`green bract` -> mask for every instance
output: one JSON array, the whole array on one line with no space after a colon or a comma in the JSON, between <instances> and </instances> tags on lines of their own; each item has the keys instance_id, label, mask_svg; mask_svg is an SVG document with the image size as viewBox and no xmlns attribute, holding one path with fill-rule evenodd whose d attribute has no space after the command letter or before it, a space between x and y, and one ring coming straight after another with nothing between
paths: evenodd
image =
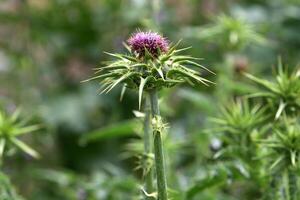
<instances>
[{"instance_id":1,"label":"green bract","mask_svg":"<svg viewBox=\"0 0 300 200\"><path fill-rule=\"evenodd\" d=\"M97 68L96 75L85 81L95 80L99 80L102 85L102 93L106 92L107 93L111 91L116 86L120 84L124 84L124 89L129 88L138 89L139 93L139 107L140 109L143 90L144 91L149 91L155 89L160 89L164 87L171 87L179 83L186 82L191 84L196 83L200 83L207 85L212 82L202 77L200 72L193 69L196 67L204 69L212 73L210 70L201 65L195 61L200 59L185 55L178 55L181 52L189 48L176 49L178 43L172 47L165 53L160 54L157 58L153 57L145 48L146 52L145 57L140 58L129 49L128 47L129 55L123 54L118 54L106 53L116 58L116 60L109 62L103 67Z\"/></svg>"},{"instance_id":2,"label":"green bract","mask_svg":"<svg viewBox=\"0 0 300 200\"><path fill-rule=\"evenodd\" d=\"M11 144L17 147L26 153L32 156L33 157L38 158L39 154L34 150L26 144L17 138L18 136L31 132L38 130L41 127L38 125L33 125L25 126L25 122L19 120L20 110L17 109L11 116L8 116L7 114L0 110L0 158L2 157L6 144L10 143Z\"/></svg>"}]
</instances>

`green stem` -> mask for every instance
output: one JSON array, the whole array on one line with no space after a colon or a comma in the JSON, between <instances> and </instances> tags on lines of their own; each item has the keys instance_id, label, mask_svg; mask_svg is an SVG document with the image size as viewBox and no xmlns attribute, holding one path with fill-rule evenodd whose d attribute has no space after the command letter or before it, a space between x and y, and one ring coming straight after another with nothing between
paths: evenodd
<instances>
[{"instance_id":1,"label":"green stem","mask_svg":"<svg viewBox=\"0 0 300 200\"><path fill-rule=\"evenodd\" d=\"M279 183L283 182L282 181L283 176L282 178L282 176L277 174L273 174L272 177L270 184L270 189L266 192L265 196L266 198L264 199L269 200L269 199L276 200L282 199L282 195L279 191Z\"/></svg>"},{"instance_id":2,"label":"green stem","mask_svg":"<svg viewBox=\"0 0 300 200\"><path fill-rule=\"evenodd\" d=\"M145 181L145 188L146 192L150 194L151 193L153 192L153 178L152 167L148 168L147 168L149 164L147 161L151 158L152 152L152 140L150 122L151 124L151 114L150 103L148 98L146 98L145 101L145 109L144 107L145 115L143 127L144 129L144 143L145 161L144 171ZM144 198L147 200L151 200L153 198L149 197Z\"/></svg>"},{"instance_id":3,"label":"green stem","mask_svg":"<svg viewBox=\"0 0 300 200\"><path fill-rule=\"evenodd\" d=\"M166 178L165 167L163 151L162 137L161 133L162 134L161 130L163 125L162 124L160 120L160 114L158 100L157 92L154 88L150 93L150 98L152 115L153 121L152 120L153 128L154 146L155 160L155 164L157 183L158 196L158 200L167 200L167 187Z\"/></svg>"},{"instance_id":4,"label":"green stem","mask_svg":"<svg viewBox=\"0 0 300 200\"><path fill-rule=\"evenodd\" d=\"M288 190L290 200L297 200L298 196L297 195L298 191L297 193L298 188L297 183L297 176L296 172L291 170L292 169L288 169L288 188L289 192Z\"/></svg>"}]
</instances>

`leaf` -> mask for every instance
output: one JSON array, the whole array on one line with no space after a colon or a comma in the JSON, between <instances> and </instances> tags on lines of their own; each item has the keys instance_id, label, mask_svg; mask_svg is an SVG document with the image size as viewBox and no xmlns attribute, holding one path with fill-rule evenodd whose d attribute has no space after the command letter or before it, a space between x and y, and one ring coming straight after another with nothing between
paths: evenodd
<instances>
[{"instance_id":1,"label":"leaf","mask_svg":"<svg viewBox=\"0 0 300 200\"><path fill-rule=\"evenodd\" d=\"M173 71L177 73L181 74L189 78L191 78L202 83L203 84L207 86L210 86L205 82L208 82L213 83L211 82L210 81L195 75L191 73L186 72L182 70L177 70L173 69L175 70L170 70L170 72Z\"/></svg>"},{"instance_id":2,"label":"leaf","mask_svg":"<svg viewBox=\"0 0 300 200\"><path fill-rule=\"evenodd\" d=\"M277 120L280 116L284 109L285 109L286 105L282 100L280 100L280 104L275 116L275 120Z\"/></svg>"},{"instance_id":3,"label":"leaf","mask_svg":"<svg viewBox=\"0 0 300 200\"><path fill-rule=\"evenodd\" d=\"M12 134L15 136L20 135L31 132L39 130L41 127L40 125L33 125L25 127L14 129L16 130L12 131Z\"/></svg>"},{"instance_id":4,"label":"leaf","mask_svg":"<svg viewBox=\"0 0 300 200\"><path fill-rule=\"evenodd\" d=\"M120 59L125 60L123 57L123 55L119 54L115 54L107 52L104 52L104 53L113 57L115 57Z\"/></svg>"},{"instance_id":5,"label":"leaf","mask_svg":"<svg viewBox=\"0 0 300 200\"><path fill-rule=\"evenodd\" d=\"M256 92L256 93L245 95L246 98L250 98L261 97L266 97L275 98L276 96L271 93L265 92Z\"/></svg>"},{"instance_id":6,"label":"leaf","mask_svg":"<svg viewBox=\"0 0 300 200\"><path fill-rule=\"evenodd\" d=\"M19 109L18 107L14 112L10 118L10 121L13 123L15 123L20 115L21 111L20 107Z\"/></svg>"},{"instance_id":7,"label":"leaf","mask_svg":"<svg viewBox=\"0 0 300 200\"><path fill-rule=\"evenodd\" d=\"M276 159L270 167L270 168L268 169L273 170L273 168L274 168L286 157L283 156L281 156L277 159Z\"/></svg>"},{"instance_id":8,"label":"leaf","mask_svg":"<svg viewBox=\"0 0 300 200\"><path fill-rule=\"evenodd\" d=\"M222 171L221 172L217 172L211 176L205 177L205 178L201 180L196 182L195 185L188 189L188 190L186 193L186 200L188 200L192 199L199 193L208 188L225 183L227 179L226 173Z\"/></svg>"},{"instance_id":9,"label":"leaf","mask_svg":"<svg viewBox=\"0 0 300 200\"><path fill-rule=\"evenodd\" d=\"M5 147L5 143L6 143L5 139L1 138L0 141L0 159L3 155Z\"/></svg>"},{"instance_id":10,"label":"leaf","mask_svg":"<svg viewBox=\"0 0 300 200\"><path fill-rule=\"evenodd\" d=\"M176 50L177 46L181 43L182 40L179 40L177 43L170 48L167 54L168 56L173 54ZM179 50L176 51L179 52Z\"/></svg>"},{"instance_id":11,"label":"leaf","mask_svg":"<svg viewBox=\"0 0 300 200\"><path fill-rule=\"evenodd\" d=\"M120 101L122 101L125 94L127 88L127 84L124 84L121 91L120 97Z\"/></svg>"},{"instance_id":12,"label":"leaf","mask_svg":"<svg viewBox=\"0 0 300 200\"><path fill-rule=\"evenodd\" d=\"M70 172L66 171L60 171L49 169L33 169L32 171L35 178L36 178L40 180L47 181L58 184L59 186L63 187L69 185L74 181L75 175Z\"/></svg>"},{"instance_id":13,"label":"leaf","mask_svg":"<svg viewBox=\"0 0 300 200\"><path fill-rule=\"evenodd\" d=\"M33 157L37 159L41 157L40 156L38 152L37 152L33 149L23 142L17 139L17 138L11 137L13 138L9 138L10 142L12 142L14 144L23 151Z\"/></svg>"},{"instance_id":14,"label":"leaf","mask_svg":"<svg viewBox=\"0 0 300 200\"><path fill-rule=\"evenodd\" d=\"M291 156L291 162L293 166L296 166L296 162L297 152L296 151L292 151L290 152Z\"/></svg>"},{"instance_id":15,"label":"leaf","mask_svg":"<svg viewBox=\"0 0 300 200\"><path fill-rule=\"evenodd\" d=\"M139 127L139 123L134 119L133 120L129 120L121 122L116 123L100 129L89 132L82 136L79 142L82 144L88 143L90 142L99 141L112 138L120 137L124 137L129 136L134 134L135 130Z\"/></svg>"},{"instance_id":16,"label":"leaf","mask_svg":"<svg viewBox=\"0 0 300 200\"><path fill-rule=\"evenodd\" d=\"M279 94L281 93L277 90L276 89L273 84L267 81L257 78L254 76L250 74L246 73L244 73L245 76L253 81L266 88L267 89L268 89L277 94Z\"/></svg>"},{"instance_id":17,"label":"leaf","mask_svg":"<svg viewBox=\"0 0 300 200\"><path fill-rule=\"evenodd\" d=\"M165 79L164 76L163 72L161 68L154 67L154 68L158 73L163 80Z\"/></svg>"},{"instance_id":18,"label":"leaf","mask_svg":"<svg viewBox=\"0 0 300 200\"><path fill-rule=\"evenodd\" d=\"M129 69L127 68L129 67L124 64L121 64L117 65L107 66L99 68L97 72L96 73L96 74L101 72L105 70L112 70L125 69Z\"/></svg>"},{"instance_id":19,"label":"leaf","mask_svg":"<svg viewBox=\"0 0 300 200\"><path fill-rule=\"evenodd\" d=\"M203 58L198 58L190 56L176 56L172 57L173 59L173 63L182 61L193 60L203 60Z\"/></svg>"},{"instance_id":20,"label":"leaf","mask_svg":"<svg viewBox=\"0 0 300 200\"><path fill-rule=\"evenodd\" d=\"M107 93L108 93L118 84L129 77L130 76L133 74L131 73L127 74L125 74L118 79L111 85L109 87L107 90L104 91Z\"/></svg>"},{"instance_id":21,"label":"leaf","mask_svg":"<svg viewBox=\"0 0 300 200\"><path fill-rule=\"evenodd\" d=\"M186 61L181 61L180 63L188 64L199 67L215 75L217 75L215 73L202 65L199 64L195 62L188 60L184 60Z\"/></svg>"},{"instance_id":22,"label":"leaf","mask_svg":"<svg viewBox=\"0 0 300 200\"><path fill-rule=\"evenodd\" d=\"M150 194L146 192L146 191L142 186L141 188L142 192L145 197L147 197L147 199L151 199L156 200L157 198L157 192L150 193Z\"/></svg>"},{"instance_id":23,"label":"leaf","mask_svg":"<svg viewBox=\"0 0 300 200\"><path fill-rule=\"evenodd\" d=\"M192 48L192 46L188 46L190 47L187 47L175 50L174 53L178 53L184 51L185 51Z\"/></svg>"},{"instance_id":24,"label":"leaf","mask_svg":"<svg viewBox=\"0 0 300 200\"><path fill-rule=\"evenodd\" d=\"M84 83L92 80L106 78L106 77L110 77L114 75L116 75L116 73L108 73L106 74L102 74L98 76L93 77L85 80L81 81L81 83Z\"/></svg>"},{"instance_id":25,"label":"leaf","mask_svg":"<svg viewBox=\"0 0 300 200\"><path fill-rule=\"evenodd\" d=\"M139 111L141 109L141 105L143 92L144 87L147 82L149 78L150 77L146 77L145 80L142 76L141 78L139 88Z\"/></svg>"},{"instance_id":26,"label":"leaf","mask_svg":"<svg viewBox=\"0 0 300 200\"><path fill-rule=\"evenodd\" d=\"M138 111L134 110L133 113L135 116L135 117L140 118L144 118L145 117L145 113Z\"/></svg>"}]
</instances>

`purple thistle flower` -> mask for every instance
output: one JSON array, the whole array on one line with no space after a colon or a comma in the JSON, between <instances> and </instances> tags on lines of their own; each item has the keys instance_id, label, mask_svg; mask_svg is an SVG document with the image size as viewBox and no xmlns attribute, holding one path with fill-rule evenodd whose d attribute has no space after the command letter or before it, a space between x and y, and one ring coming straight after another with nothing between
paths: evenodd
<instances>
[{"instance_id":1,"label":"purple thistle flower","mask_svg":"<svg viewBox=\"0 0 300 200\"><path fill-rule=\"evenodd\" d=\"M163 37L157 33L149 31L150 32L138 32L132 35L127 41L129 45L133 52L137 53L140 58L145 56L145 50L146 50L155 58L157 58L160 54L165 53L167 52L169 48L169 44L167 40Z\"/></svg>"}]
</instances>

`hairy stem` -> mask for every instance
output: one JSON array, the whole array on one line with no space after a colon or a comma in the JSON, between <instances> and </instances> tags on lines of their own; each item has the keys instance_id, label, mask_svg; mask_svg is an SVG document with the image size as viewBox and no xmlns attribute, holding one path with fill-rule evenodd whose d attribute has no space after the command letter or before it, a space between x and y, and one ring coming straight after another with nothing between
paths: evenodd
<instances>
[{"instance_id":1,"label":"hairy stem","mask_svg":"<svg viewBox=\"0 0 300 200\"><path fill-rule=\"evenodd\" d=\"M150 168L147 168L149 164L147 161L149 160L149 158L152 154L152 139L150 123L151 123L151 112L150 103L148 98L146 98L145 101L145 107L144 109L145 115L143 127L144 131L144 144L145 160L146 160L145 164L144 169L145 187L146 192L150 194L151 193L153 192L153 176L152 169L151 165ZM149 197L144 198L147 200L151 200L153 198Z\"/></svg>"},{"instance_id":2,"label":"hairy stem","mask_svg":"<svg viewBox=\"0 0 300 200\"><path fill-rule=\"evenodd\" d=\"M153 132L154 142L155 164L157 183L158 196L158 200L167 200L167 187L166 178L165 167L163 151L162 136L162 129L163 125L161 121L159 108L157 91L154 88L150 93L150 97L152 116L152 120Z\"/></svg>"}]
</instances>

